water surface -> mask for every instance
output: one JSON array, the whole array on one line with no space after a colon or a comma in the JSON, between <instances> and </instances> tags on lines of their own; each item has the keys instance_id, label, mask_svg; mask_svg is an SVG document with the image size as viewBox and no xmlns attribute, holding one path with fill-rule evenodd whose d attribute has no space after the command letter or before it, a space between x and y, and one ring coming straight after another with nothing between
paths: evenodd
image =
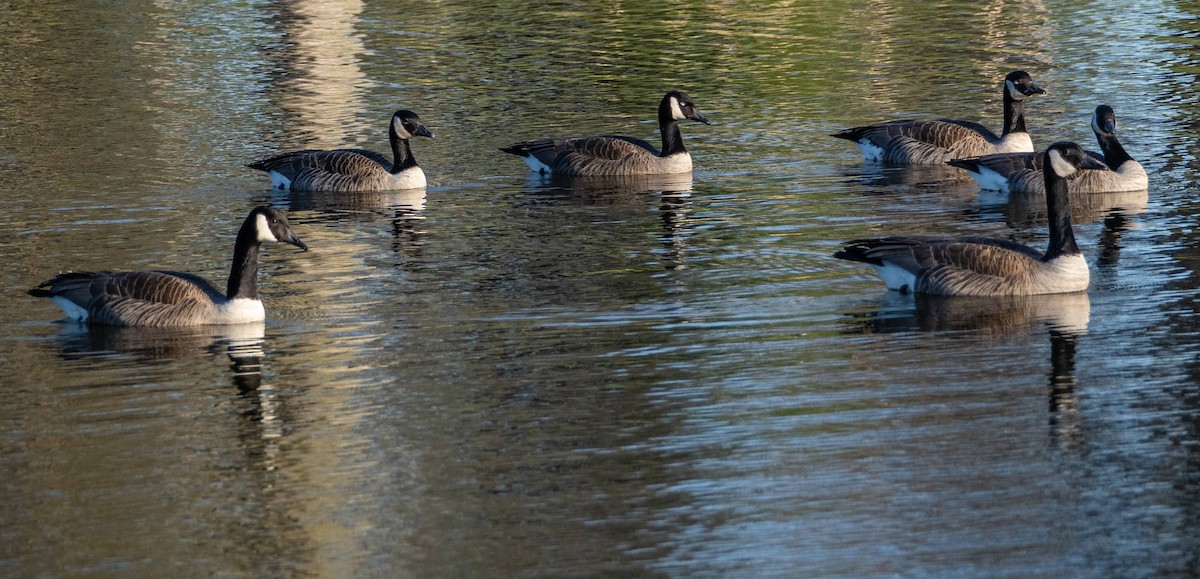
<instances>
[{"instance_id":1,"label":"water surface","mask_svg":"<svg viewBox=\"0 0 1200 579\"><path fill-rule=\"evenodd\" d=\"M481 2L409 4L345 2L130 3L14 3L0 23L0 207L7 217L0 227L0 342L0 574L15 575L413 576L1149 576L1200 574L1200 383L1197 379L1197 109L1194 5L1132 2L1122 14L1095 3L781 3L769 6L666 2L632 5L545 4L537 11ZM1070 138L1095 148L1088 122L1096 104L1114 106L1123 144L1152 174L1149 191L1081 199L1072 215L1094 279L1087 295L998 300L920 299L888 293L870 269L830 258L842 240L877 234L934 232L992 235L1042 247L1046 238L1044 201L981 193L955 170L871 165L832 131L889 118L960 118L1000 125L1000 78L1019 67L1051 92L1026 107L1035 144ZM77 327L22 291L63 269L183 268L224 282L237 223L258 204L282 207L311 251L266 247L260 281L269 320L250 327L173 331ZM714 124L682 127L697 168L689 178L604 182L543 182L496 148L525 138L617 132L656 141L655 104L666 90L685 89ZM244 163L283 149L352 146L386 150L386 120L397 107L415 110L438 137L413 143L431 186L423 192L346 195L278 192Z\"/></svg>"}]
</instances>

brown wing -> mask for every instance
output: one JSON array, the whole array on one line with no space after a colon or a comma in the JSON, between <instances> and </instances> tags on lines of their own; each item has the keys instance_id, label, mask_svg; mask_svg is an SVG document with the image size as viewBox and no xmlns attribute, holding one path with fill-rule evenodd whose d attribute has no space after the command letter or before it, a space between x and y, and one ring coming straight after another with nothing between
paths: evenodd
<instances>
[{"instance_id":1,"label":"brown wing","mask_svg":"<svg viewBox=\"0 0 1200 579\"><path fill-rule=\"evenodd\" d=\"M292 190L355 190L388 178L393 165L392 161L382 154L364 149L338 149L334 150L305 150L286 153L250 164L249 167L265 171L274 171L290 180Z\"/></svg>"},{"instance_id":2,"label":"brown wing","mask_svg":"<svg viewBox=\"0 0 1200 579\"><path fill-rule=\"evenodd\" d=\"M879 266L888 265L902 268L916 276L916 292L946 295L1008 295L1017 293L1040 264L1041 253L1023 245L1003 240L978 237L946 238L915 236L852 240L834 257L868 263Z\"/></svg>"},{"instance_id":3,"label":"brown wing","mask_svg":"<svg viewBox=\"0 0 1200 579\"><path fill-rule=\"evenodd\" d=\"M556 148L556 155L551 166L555 173L574 175L608 175L649 173L654 172L653 163L657 161L659 152L644 141L627 137L613 136L599 136L564 140Z\"/></svg>"},{"instance_id":4,"label":"brown wing","mask_svg":"<svg viewBox=\"0 0 1200 579\"><path fill-rule=\"evenodd\" d=\"M224 299L224 295L205 279L191 274L165 271L147 271L143 272L72 272L61 274L39 285L37 295L65 298L88 312L89 322L112 325L165 326L199 318L190 314L212 307L214 300Z\"/></svg>"},{"instance_id":5,"label":"brown wing","mask_svg":"<svg viewBox=\"0 0 1200 579\"><path fill-rule=\"evenodd\" d=\"M925 121L901 120L848 129L833 136L858 142L864 139L884 150L884 161L897 163L938 164L954 159L984 155L993 151L992 142L998 139L992 132L981 125L964 121L949 121L945 120Z\"/></svg>"}]
</instances>

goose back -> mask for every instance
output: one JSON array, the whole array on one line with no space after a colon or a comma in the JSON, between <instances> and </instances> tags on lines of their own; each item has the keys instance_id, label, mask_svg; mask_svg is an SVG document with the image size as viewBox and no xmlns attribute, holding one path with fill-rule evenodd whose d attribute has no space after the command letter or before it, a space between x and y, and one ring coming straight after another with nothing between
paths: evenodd
<instances>
[{"instance_id":1,"label":"goose back","mask_svg":"<svg viewBox=\"0 0 1200 579\"><path fill-rule=\"evenodd\" d=\"M1044 93L1024 71L1014 71L1006 77L1002 87L1004 120L1003 131L999 136L979 123L947 119L929 121L919 120L899 120L846 129L832 136L856 142L862 151L866 160L900 164L941 164L957 158L1009 152L1033 152L1033 143L1025 128L1024 113L1024 100L1036 94Z\"/></svg>"},{"instance_id":2,"label":"goose back","mask_svg":"<svg viewBox=\"0 0 1200 579\"><path fill-rule=\"evenodd\" d=\"M254 209L243 223L237 235L227 291L223 293L207 280L193 274L164 270L129 272L97 271L79 271L60 274L27 291L32 296L50 298L73 320L95 324L125 326L174 327L214 324L232 324L261 321L265 318L265 311L257 296L256 283L259 247L263 241L282 241L307 250L306 245L295 236L283 214L267 206Z\"/></svg>"},{"instance_id":3,"label":"goose back","mask_svg":"<svg viewBox=\"0 0 1200 579\"><path fill-rule=\"evenodd\" d=\"M664 157L660 151L645 141L629 137L614 135L561 139L544 139L516 144L502 150L524 157L531 170L547 174L570 176L608 176L669 174L691 172L692 164L690 154L685 151Z\"/></svg>"},{"instance_id":4,"label":"goose back","mask_svg":"<svg viewBox=\"0 0 1200 579\"><path fill-rule=\"evenodd\" d=\"M261 321L265 315L260 301L248 299L229 300L208 280L191 274L169 271L120 272L102 271L98 272L71 272L62 274L39 285L33 295L51 298L65 310L72 308L67 314L73 319L101 325L161 327L176 327L196 325L198 320L216 324ZM230 302L247 302L238 305Z\"/></svg>"},{"instance_id":5,"label":"goose back","mask_svg":"<svg viewBox=\"0 0 1200 579\"><path fill-rule=\"evenodd\" d=\"M1011 241L979 237L898 236L852 240L833 257L872 265L892 290L940 295L987 296L1062 293L1086 290L1090 280L1088 266L1076 244L1071 225L1066 179L1081 168L1104 166L1073 143L1061 142L1051 146L1044 154L1049 160L1045 161L1046 201L1049 220L1049 242L1044 254Z\"/></svg>"},{"instance_id":6,"label":"goose back","mask_svg":"<svg viewBox=\"0 0 1200 579\"><path fill-rule=\"evenodd\" d=\"M1091 157L1104 164L1096 168L1081 168L1067 182L1068 191L1072 193L1090 193L1136 191L1148 188L1148 177L1143 167L1126 152L1115 134L1115 117L1111 108L1105 105L1101 105L1096 108L1091 124L1102 152L1086 152ZM1008 153L950 160L949 164L968 171L981 189L1020 194L1044 194L1046 189L1043 171L1043 155L1031 153Z\"/></svg>"},{"instance_id":7,"label":"goose back","mask_svg":"<svg viewBox=\"0 0 1200 579\"><path fill-rule=\"evenodd\" d=\"M660 102L658 116L663 145L661 151L643 140L625 136L611 135L558 139L541 139L523 142L501 148L501 151L522 157L530 170L545 175L576 176L624 176L685 173L692 171L692 159L683 143L678 121L688 119L708 124L707 118L696 110L691 98L683 92L673 91L666 94Z\"/></svg>"},{"instance_id":8,"label":"goose back","mask_svg":"<svg viewBox=\"0 0 1200 579\"><path fill-rule=\"evenodd\" d=\"M414 136L433 137L414 112L401 110L394 113L389 128L389 139L393 154L392 160L383 154L366 149L348 148L329 150L312 149L289 152L251 163L247 167L268 172L274 188L298 191L376 191L421 188L427 185L426 177L412 153L409 139Z\"/></svg>"}]
</instances>

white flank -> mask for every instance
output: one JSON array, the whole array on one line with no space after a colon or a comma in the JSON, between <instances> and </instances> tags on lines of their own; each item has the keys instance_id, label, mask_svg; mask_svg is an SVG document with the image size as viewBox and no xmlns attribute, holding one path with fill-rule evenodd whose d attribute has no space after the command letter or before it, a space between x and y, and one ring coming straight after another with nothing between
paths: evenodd
<instances>
[{"instance_id":1,"label":"white flank","mask_svg":"<svg viewBox=\"0 0 1200 579\"><path fill-rule=\"evenodd\" d=\"M876 145L866 138L862 138L858 142L859 147L863 154L866 161L882 161L885 152L884 149Z\"/></svg>"},{"instance_id":2,"label":"white flank","mask_svg":"<svg viewBox=\"0 0 1200 579\"><path fill-rule=\"evenodd\" d=\"M1041 277L1040 289L1039 293L1067 293L1087 290L1090 282L1090 271L1086 260L1082 254L1077 254L1062 255L1045 262L1045 269Z\"/></svg>"},{"instance_id":3,"label":"white flank","mask_svg":"<svg viewBox=\"0 0 1200 579\"><path fill-rule=\"evenodd\" d=\"M273 188L284 190L289 190L291 185L291 180L274 170L268 172L271 179Z\"/></svg>"},{"instance_id":4,"label":"white flank","mask_svg":"<svg viewBox=\"0 0 1200 579\"><path fill-rule=\"evenodd\" d=\"M265 310L261 301L256 299L236 298L216 306L216 314L211 323L218 324L237 324L263 321L265 317Z\"/></svg>"},{"instance_id":5,"label":"white flank","mask_svg":"<svg viewBox=\"0 0 1200 579\"><path fill-rule=\"evenodd\" d=\"M678 101L676 97L672 96L669 100L672 118L676 120L684 120L687 118L682 111Z\"/></svg>"},{"instance_id":6,"label":"white flank","mask_svg":"<svg viewBox=\"0 0 1200 579\"><path fill-rule=\"evenodd\" d=\"M1076 167L1064 159L1058 150L1052 149L1048 152L1049 162L1054 172L1058 175L1064 177L1068 177L1076 172Z\"/></svg>"},{"instance_id":7,"label":"white flank","mask_svg":"<svg viewBox=\"0 0 1200 579\"><path fill-rule=\"evenodd\" d=\"M67 314L69 319L80 322L86 322L88 318L88 313L86 309L79 306L65 297L58 296L54 296L50 299Z\"/></svg>"},{"instance_id":8,"label":"white flank","mask_svg":"<svg viewBox=\"0 0 1200 579\"><path fill-rule=\"evenodd\" d=\"M404 170L397 174L391 176L391 184L388 188L393 190L423 188L427 186L427 179L422 169L418 165Z\"/></svg>"},{"instance_id":9,"label":"white flank","mask_svg":"<svg viewBox=\"0 0 1200 579\"><path fill-rule=\"evenodd\" d=\"M534 155L530 154L522 157L529 169L534 172L545 175L553 174L551 168L537 159Z\"/></svg>"},{"instance_id":10,"label":"white flank","mask_svg":"<svg viewBox=\"0 0 1200 579\"><path fill-rule=\"evenodd\" d=\"M977 171L968 171L969 175L975 180L980 189L1005 193L1009 193L1009 182L1007 177L997 172L983 166L979 166Z\"/></svg>"},{"instance_id":11,"label":"white flank","mask_svg":"<svg viewBox=\"0 0 1200 579\"><path fill-rule=\"evenodd\" d=\"M1002 137L999 142L995 144L996 153L1007 153L1009 152L1022 153L1034 152L1034 147L1030 135L1026 132L1010 132Z\"/></svg>"},{"instance_id":12,"label":"white flank","mask_svg":"<svg viewBox=\"0 0 1200 579\"><path fill-rule=\"evenodd\" d=\"M885 262L882 266L877 266L873 265L879 275L885 282L888 288L892 290L912 292L915 292L915 275L911 272L893 264Z\"/></svg>"}]
</instances>

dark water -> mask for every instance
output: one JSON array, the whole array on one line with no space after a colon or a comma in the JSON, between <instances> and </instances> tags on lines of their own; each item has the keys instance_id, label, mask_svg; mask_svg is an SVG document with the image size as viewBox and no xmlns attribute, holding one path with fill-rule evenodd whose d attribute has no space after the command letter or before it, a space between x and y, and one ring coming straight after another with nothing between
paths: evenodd
<instances>
[{"instance_id":1,"label":"dark water","mask_svg":"<svg viewBox=\"0 0 1200 579\"><path fill-rule=\"evenodd\" d=\"M852 576L1152 576L1200 574L1200 416L1197 204L1197 7L1190 3L1012 3L694 3L494 5L485 3L135 2L15 2L0 10L0 282L8 299L0 301L0 574L8 576ZM991 234L1041 247L1046 233L1043 201L982 194L954 171L865 165L855 147L827 135L843 127L890 118L951 116L1000 125L999 78L1020 67L1051 92L1026 109L1035 144L1073 138L1094 149L1088 122L1097 103L1115 107L1124 145L1151 173L1149 192L1094 197L1075 209L1076 234L1093 270L1089 294L1006 300L942 300L890 295L869 269L829 258L842 240L885 232ZM267 247L259 280L269 316L265 325L177 332L78 328L22 291L62 269L177 267L224 281L236 225L255 204L283 207L311 251ZM618 132L655 140L654 105L668 89L686 89L714 124L682 127L697 168L690 179L562 184L529 179L521 162L495 148L539 136ZM278 193L242 164L280 149L349 146L386 149L386 119L395 108L413 108L438 136L413 146L432 183L424 195Z\"/></svg>"}]
</instances>

